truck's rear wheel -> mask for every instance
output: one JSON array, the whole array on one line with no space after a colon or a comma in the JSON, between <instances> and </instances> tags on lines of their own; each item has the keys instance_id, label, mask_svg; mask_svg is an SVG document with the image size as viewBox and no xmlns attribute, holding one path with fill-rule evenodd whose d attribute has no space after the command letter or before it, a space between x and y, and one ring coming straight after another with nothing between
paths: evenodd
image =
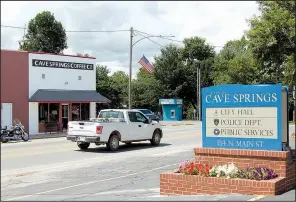
<instances>
[{"instance_id":1,"label":"truck's rear wheel","mask_svg":"<svg viewBox=\"0 0 296 202\"><path fill-rule=\"evenodd\" d=\"M77 142L78 147L82 150L87 150L90 145L90 143L81 142Z\"/></svg>"},{"instance_id":2,"label":"truck's rear wheel","mask_svg":"<svg viewBox=\"0 0 296 202\"><path fill-rule=\"evenodd\" d=\"M107 149L111 151L114 151L118 149L119 145L119 139L117 135L112 135L109 139L108 143L107 144Z\"/></svg>"},{"instance_id":3,"label":"truck's rear wheel","mask_svg":"<svg viewBox=\"0 0 296 202\"><path fill-rule=\"evenodd\" d=\"M161 135L159 131L157 130L156 130L153 135L152 139L150 141L153 146L156 146L160 144L161 139Z\"/></svg>"}]
</instances>

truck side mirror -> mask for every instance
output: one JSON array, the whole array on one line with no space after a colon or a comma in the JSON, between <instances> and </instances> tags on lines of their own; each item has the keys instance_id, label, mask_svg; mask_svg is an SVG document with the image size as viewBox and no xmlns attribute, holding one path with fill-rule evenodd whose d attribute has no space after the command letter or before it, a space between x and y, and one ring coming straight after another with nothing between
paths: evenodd
<instances>
[{"instance_id":1,"label":"truck side mirror","mask_svg":"<svg viewBox=\"0 0 296 202\"><path fill-rule=\"evenodd\" d=\"M150 124L151 123L151 119L149 118L150 119L146 119L144 122L144 124Z\"/></svg>"}]
</instances>

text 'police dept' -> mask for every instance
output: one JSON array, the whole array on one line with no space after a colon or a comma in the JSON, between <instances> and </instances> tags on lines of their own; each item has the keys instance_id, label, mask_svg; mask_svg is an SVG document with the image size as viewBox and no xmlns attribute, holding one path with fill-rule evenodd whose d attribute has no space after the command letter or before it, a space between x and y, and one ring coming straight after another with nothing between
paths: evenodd
<instances>
[{"instance_id":1,"label":"text 'police dept'","mask_svg":"<svg viewBox=\"0 0 296 202\"><path fill-rule=\"evenodd\" d=\"M263 102L267 103L272 102L274 103L277 102L277 94L275 93L265 93L257 94L259 93L245 94L234 94L230 95L230 94L210 93L209 95L206 95L205 100L208 103L232 103L230 102L237 103L243 103L241 102L248 103L258 103Z\"/></svg>"},{"instance_id":2,"label":"text 'police dept'","mask_svg":"<svg viewBox=\"0 0 296 202\"><path fill-rule=\"evenodd\" d=\"M36 60L34 59L32 60L33 66L45 67L60 68L74 69L87 70L93 70L93 64L76 63L70 62L56 61L40 60Z\"/></svg>"}]
</instances>

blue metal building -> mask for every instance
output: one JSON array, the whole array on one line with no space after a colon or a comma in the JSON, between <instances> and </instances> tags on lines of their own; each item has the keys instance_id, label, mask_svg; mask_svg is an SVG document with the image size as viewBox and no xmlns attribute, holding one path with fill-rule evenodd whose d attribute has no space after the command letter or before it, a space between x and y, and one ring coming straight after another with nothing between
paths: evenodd
<instances>
[{"instance_id":1,"label":"blue metal building","mask_svg":"<svg viewBox=\"0 0 296 202\"><path fill-rule=\"evenodd\" d=\"M183 100L181 99L159 99L159 104L162 105L162 113L163 121L181 121L182 119L182 112Z\"/></svg>"}]
</instances>

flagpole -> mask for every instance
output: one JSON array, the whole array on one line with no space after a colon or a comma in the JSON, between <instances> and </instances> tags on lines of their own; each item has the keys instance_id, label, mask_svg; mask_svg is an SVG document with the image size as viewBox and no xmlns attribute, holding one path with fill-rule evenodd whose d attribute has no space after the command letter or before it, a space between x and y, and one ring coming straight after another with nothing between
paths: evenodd
<instances>
[{"instance_id":1,"label":"flagpole","mask_svg":"<svg viewBox=\"0 0 296 202\"><path fill-rule=\"evenodd\" d=\"M132 74L132 54L133 38L133 27L131 27L130 30L130 57L129 72L129 109L131 109L131 90Z\"/></svg>"}]
</instances>

